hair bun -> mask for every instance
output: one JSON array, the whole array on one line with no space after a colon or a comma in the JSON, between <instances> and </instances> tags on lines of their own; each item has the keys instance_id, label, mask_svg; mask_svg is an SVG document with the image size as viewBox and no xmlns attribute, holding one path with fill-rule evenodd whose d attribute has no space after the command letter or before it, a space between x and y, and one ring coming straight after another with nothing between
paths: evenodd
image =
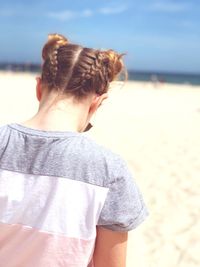
<instances>
[{"instance_id":1,"label":"hair bun","mask_svg":"<svg viewBox=\"0 0 200 267\"><path fill-rule=\"evenodd\" d=\"M68 41L63 35L59 34L49 34L48 37L48 41L52 41L55 42L60 45L60 46L65 45L69 42Z\"/></svg>"},{"instance_id":2,"label":"hair bun","mask_svg":"<svg viewBox=\"0 0 200 267\"><path fill-rule=\"evenodd\" d=\"M68 39L66 39L63 35L59 34L49 34L48 36L48 40L43 49L42 54L42 58L45 60L54 52L62 46L64 46L69 43Z\"/></svg>"},{"instance_id":3,"label":"hair bun","mask_svg":"<svg viewBox=\"0 0 200 267\"><path fill-rule=\"evenodd\" d=\"M109 49L111 50L103 51L103 61L107 66L108 73L109 79L110 82L114 80L121 71L123 69L124 65L122 60L122 56L125 54L119 54L113 50Z\"/></svg>"}]
</instances>

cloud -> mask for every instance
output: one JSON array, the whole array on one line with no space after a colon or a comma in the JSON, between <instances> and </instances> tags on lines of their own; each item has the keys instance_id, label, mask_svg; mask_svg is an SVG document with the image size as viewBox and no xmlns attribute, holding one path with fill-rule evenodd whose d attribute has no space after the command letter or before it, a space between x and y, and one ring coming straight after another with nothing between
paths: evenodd
<instances>
[{"instance_id":1,"label":"cloud","mask_svg":"<svg viewBox=\"0 0 200 267\"><path fill-rule=\"evenodd\" d=\"M195 23L193 21L185 20L183 21L179 21L179 26L187 28L190 28L195 26Z\"/></svg>"},{"instance_id":2,"label":"cloud","mask_svg":"<svg viewBox=\"0 0 200 267\"><path fill-rule=\"evenodd\" d=\"M86 9L82 11L82 16L85 17L89 17L93 16L94 12L93 11L89 9Z\"/></svg>"},{"instance_id":3,"label":"cloud","mask_svg":"<svg viewBox=\"0 0 200 267\"><path fill-rule=\"evenodd\" d=\"M149 8L150 11L160 12L171 13L178 13L187 11L190 7L188 3L183 3L167 2L160 1L153 3Z\"/></svg>"},{"instance_id":4,"label":"cloud","mask_svg":"<svg viewBox=\"0 0 200 267\"><path fill-rule=\"evenodd\" d=\"M16 12L12 9L1 9L0 12L0 16L5 17L10 17L14 15L15 15Z\"/></svg>"},{"instance_id":5,"label":"cloud","mask_svg":"<svg viewBox=\"0 0 200 267\"><path fill-rule=\"evenodd\" d=\"M55 12L49 12L47 15L48 17L62 21L64 21L82 18L88 18L98 14L103 15L112 15L119 14L124 12L128 9L127 6L117 6L115 7L106 7L100 8L97 10L86 9L78 11L68 10L61 11Z\"/></svg>"},{"instance_id":6,"label":"cloud","mask_svg":"<svg viewBox=\"0 0 200 267\"><path fill-rule=\"evenodd\" d=\"M48 17L56 19L61 21L65 21L74 19L79 18L84 18L91 17L93 15L93 11L89 9L84 9L86 10L78 11L66 10L58 12L49 12L47 15Z\"/></svg>"},{"instance_id":7,"label":"cloud","mask_svg":"<svg viewBox=\"0 0 200 267\"><path fill-rule=\"evenodd\" d=\"M99 9L99 13L105 15L115 14L119 14L122 13L128 9L127 6L119 6L117 7L107 7L101 8Z\"/></svg>"}]
</instances>

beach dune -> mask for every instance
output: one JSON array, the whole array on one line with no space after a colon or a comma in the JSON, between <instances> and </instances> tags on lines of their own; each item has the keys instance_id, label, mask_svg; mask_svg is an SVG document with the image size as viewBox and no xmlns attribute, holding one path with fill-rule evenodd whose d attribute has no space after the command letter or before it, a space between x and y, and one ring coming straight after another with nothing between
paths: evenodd
<instances>
[{"instance_id":1,"label":"beach dune","mask_svg":"<svg viewBox=\"0 0 200 267\"><path fill-rule=\"evenodd\" d=\"M122 88L119 84L110 91L110 97L100 109L93 120L94 126L89 134L97 141L125 158L144 196L150 215L144 223L129 234L128 254L127 267L200 267L199 253L200 241L200 211L199 207L200 171L200 159L199 155L200 141L200 87L187 85L163 84L155 87L150 83L140 82L127 82ZM35 95L35 87L36 83L33 74L15 73L2 73L0 75L0 125L12 122L20 122L27 119L37 111L38 105Z\"/></svg>"}]
</instances>

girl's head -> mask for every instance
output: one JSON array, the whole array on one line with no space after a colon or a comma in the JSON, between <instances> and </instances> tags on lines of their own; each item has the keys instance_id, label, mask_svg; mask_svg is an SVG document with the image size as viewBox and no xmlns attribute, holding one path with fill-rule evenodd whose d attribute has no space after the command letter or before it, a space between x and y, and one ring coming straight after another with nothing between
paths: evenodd
<instances>
[{"instance_id":1,"label":"girl's head","mask_svg":"<svg viewBox=\"0 0 200 267\"><path fill-rule=\"evenodd\" d=\"M70 43L64 36L57 34L50 35L47 42L44 46L42 52L43 61L41 78L37 78L37 97L40 103L39 113L44 121L44 115L46 111L54 112L53 118L57 117L56 121L61 120L60 110L64 114L64 118L67 117L68 122L74 115L74 120L79 121L77 129L80 131L84 130L95 112L101 104L107 97L107 93L110 83L117 78L118 74L123 70L122 54L119 54L112 50L97 50Z\"/></svg>"},{"instance_id":2,"label":"girl's head","mask_svg":"<svg viewBox=\"0 0 200 267\"><path fill-rule=\"evenodd\" d=\"M41 85L49 90L49 91L54 90L71 95L79 99L83 98L92 93L99 95L106 93L108 91L109 83L115 79L121 71L123 67L122 54L119 54L112 50L105 50L105 51L82 47L82 46L70 43L64 36L57 34L49 35L48 42L43 46L42 56L44 61L42 69Z\"/></svg>"}]
</instances>

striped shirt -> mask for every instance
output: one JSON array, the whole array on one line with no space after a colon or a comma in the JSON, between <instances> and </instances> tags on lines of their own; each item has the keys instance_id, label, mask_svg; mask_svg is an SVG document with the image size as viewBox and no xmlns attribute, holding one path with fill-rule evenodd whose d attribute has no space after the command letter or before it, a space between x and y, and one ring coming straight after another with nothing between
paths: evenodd
<instances>
[{"instance_id":1,"label":"striped shirt","mask_svg":"<svg viewBox=\"0 0 200 267\"><path fill-rule=\"evenodd\" d=\"M100 226L115 231L129 231L141 223L148 214L140 192L123 160L117 155L97 144L84 133L47 131L33 129L17 124L10 124L0 127L0 265L4 267L85 267L92 266L92 259L96 235L96 227Z\"/></svg>"}]
</instances>

